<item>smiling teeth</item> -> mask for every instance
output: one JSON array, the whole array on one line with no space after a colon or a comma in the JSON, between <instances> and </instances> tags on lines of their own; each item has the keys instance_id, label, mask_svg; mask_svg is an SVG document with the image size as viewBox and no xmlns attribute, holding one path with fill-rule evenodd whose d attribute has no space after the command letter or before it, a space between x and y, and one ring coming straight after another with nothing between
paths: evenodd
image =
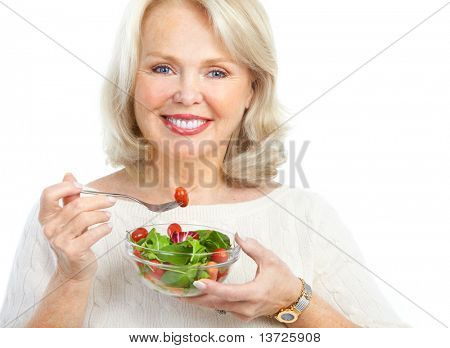
<instances>
[{"instance_id":1,"label":"smiling teeth","mask_svg":"<svg viewBox=\"0 0 450 348\"><path fill-rule=\"evenodd\" d=\"M180 128L187 129L194 129L199 127L205 123L207 122L204 120L189 120L189 121L173 118L167 118L168 121L173 124Z\"/></svg>"}]
</instances>

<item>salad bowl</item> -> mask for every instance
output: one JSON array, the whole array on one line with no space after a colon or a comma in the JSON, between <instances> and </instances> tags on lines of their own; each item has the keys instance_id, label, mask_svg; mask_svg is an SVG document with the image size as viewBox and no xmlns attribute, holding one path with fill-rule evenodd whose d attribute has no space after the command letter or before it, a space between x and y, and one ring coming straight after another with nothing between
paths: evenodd
<instances>
[{"instance_id":1,"label":"salad bowl","mask_svg":"<svg viewBox=\"0 0 450 348\"><path fill-rule=\"evenodd\" d=\"M188 297L200 295L201 291L194 286L193 282L202 279L209 279L220 282L224 282L230 272L232 265L239 259L240 247L234 240L234 233L226 230L204 225L181 223L159 223L143 226L127 232L125 247L126 256L131 262L137 274L145 285L152 289L169 296Z\"/></svg>"}]
</instances>

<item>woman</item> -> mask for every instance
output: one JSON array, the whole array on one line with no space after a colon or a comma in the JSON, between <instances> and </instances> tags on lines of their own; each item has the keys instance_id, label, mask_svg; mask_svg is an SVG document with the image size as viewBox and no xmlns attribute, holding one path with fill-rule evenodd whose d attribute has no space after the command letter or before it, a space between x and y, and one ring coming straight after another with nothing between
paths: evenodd
<instances>
[{"instance_id":1,"label":"woman","mask_svg":"<svg viewBox=\"0 0 450 348\"><path fill-rule=\"evenodd\" d=\"M3 326L54 327L284 327L349 327L404 326L363 269L338 249L342 249L356 259L363 261L353 239L332 207L317 194L307 190L291 189L273 182L278 167L284 160L279 119L280 107L274 94L277 69L271 31L266 14L257 0L239 0L154 1L131 1L124 18L104 91L105 149L110 163L123 169L87 184L90 189L124 193L152 203L172 201L175 186L185 186L190 192L191 205L159 214L152 214L132 202L111 200L101 196L80 196L81 186L71 174L66 174L62 182L46 188L30 216L17 255L1 317ZM182 300L161 295L144 287L134 275L122 253L124 231L148 222L196 221L209 225L232 224L241 235L235 238L245 253L233 267L225 285L204 279L194 284L204 293L200 296ZM301 310L292 314L286 309L295 304Z\"/></svg>"}]
</instances>

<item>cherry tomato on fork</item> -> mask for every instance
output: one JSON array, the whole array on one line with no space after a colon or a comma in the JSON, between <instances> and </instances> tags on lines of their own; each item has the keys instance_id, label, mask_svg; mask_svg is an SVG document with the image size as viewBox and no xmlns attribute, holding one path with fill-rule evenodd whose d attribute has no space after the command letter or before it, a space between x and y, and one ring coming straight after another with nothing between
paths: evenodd
<instances>
[{"instance_id":1,"label":"cherry tomato on fork","mask_svg":"<svg viewBox=\"0 0 450 348\"><path fill-rule=\"evenodd\" d=\"M181 187L177 187L175 193L174 197L176 202L182 207L186 207L187 206L189 201L187 192L185 188Z\"/></svg>"}]
</instances>

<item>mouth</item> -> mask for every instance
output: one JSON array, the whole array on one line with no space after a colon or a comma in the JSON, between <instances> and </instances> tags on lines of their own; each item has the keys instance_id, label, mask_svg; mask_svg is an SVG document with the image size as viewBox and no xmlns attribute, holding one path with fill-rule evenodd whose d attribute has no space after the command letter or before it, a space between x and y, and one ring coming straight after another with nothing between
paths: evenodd
<instances>
[{"instance_id":1,"label":"mouth","mask_svg":"<svg viewBox=\"0 0 450 348\"><path fill-rule=\"evenodd\" d=\"M213 120L208 119L200 116L188 114L177 114L175 115L162 115L161 117L163 122L167 128L176 134L188 136L197 134L205 130Z\"/></svg>"}]
</instances>

